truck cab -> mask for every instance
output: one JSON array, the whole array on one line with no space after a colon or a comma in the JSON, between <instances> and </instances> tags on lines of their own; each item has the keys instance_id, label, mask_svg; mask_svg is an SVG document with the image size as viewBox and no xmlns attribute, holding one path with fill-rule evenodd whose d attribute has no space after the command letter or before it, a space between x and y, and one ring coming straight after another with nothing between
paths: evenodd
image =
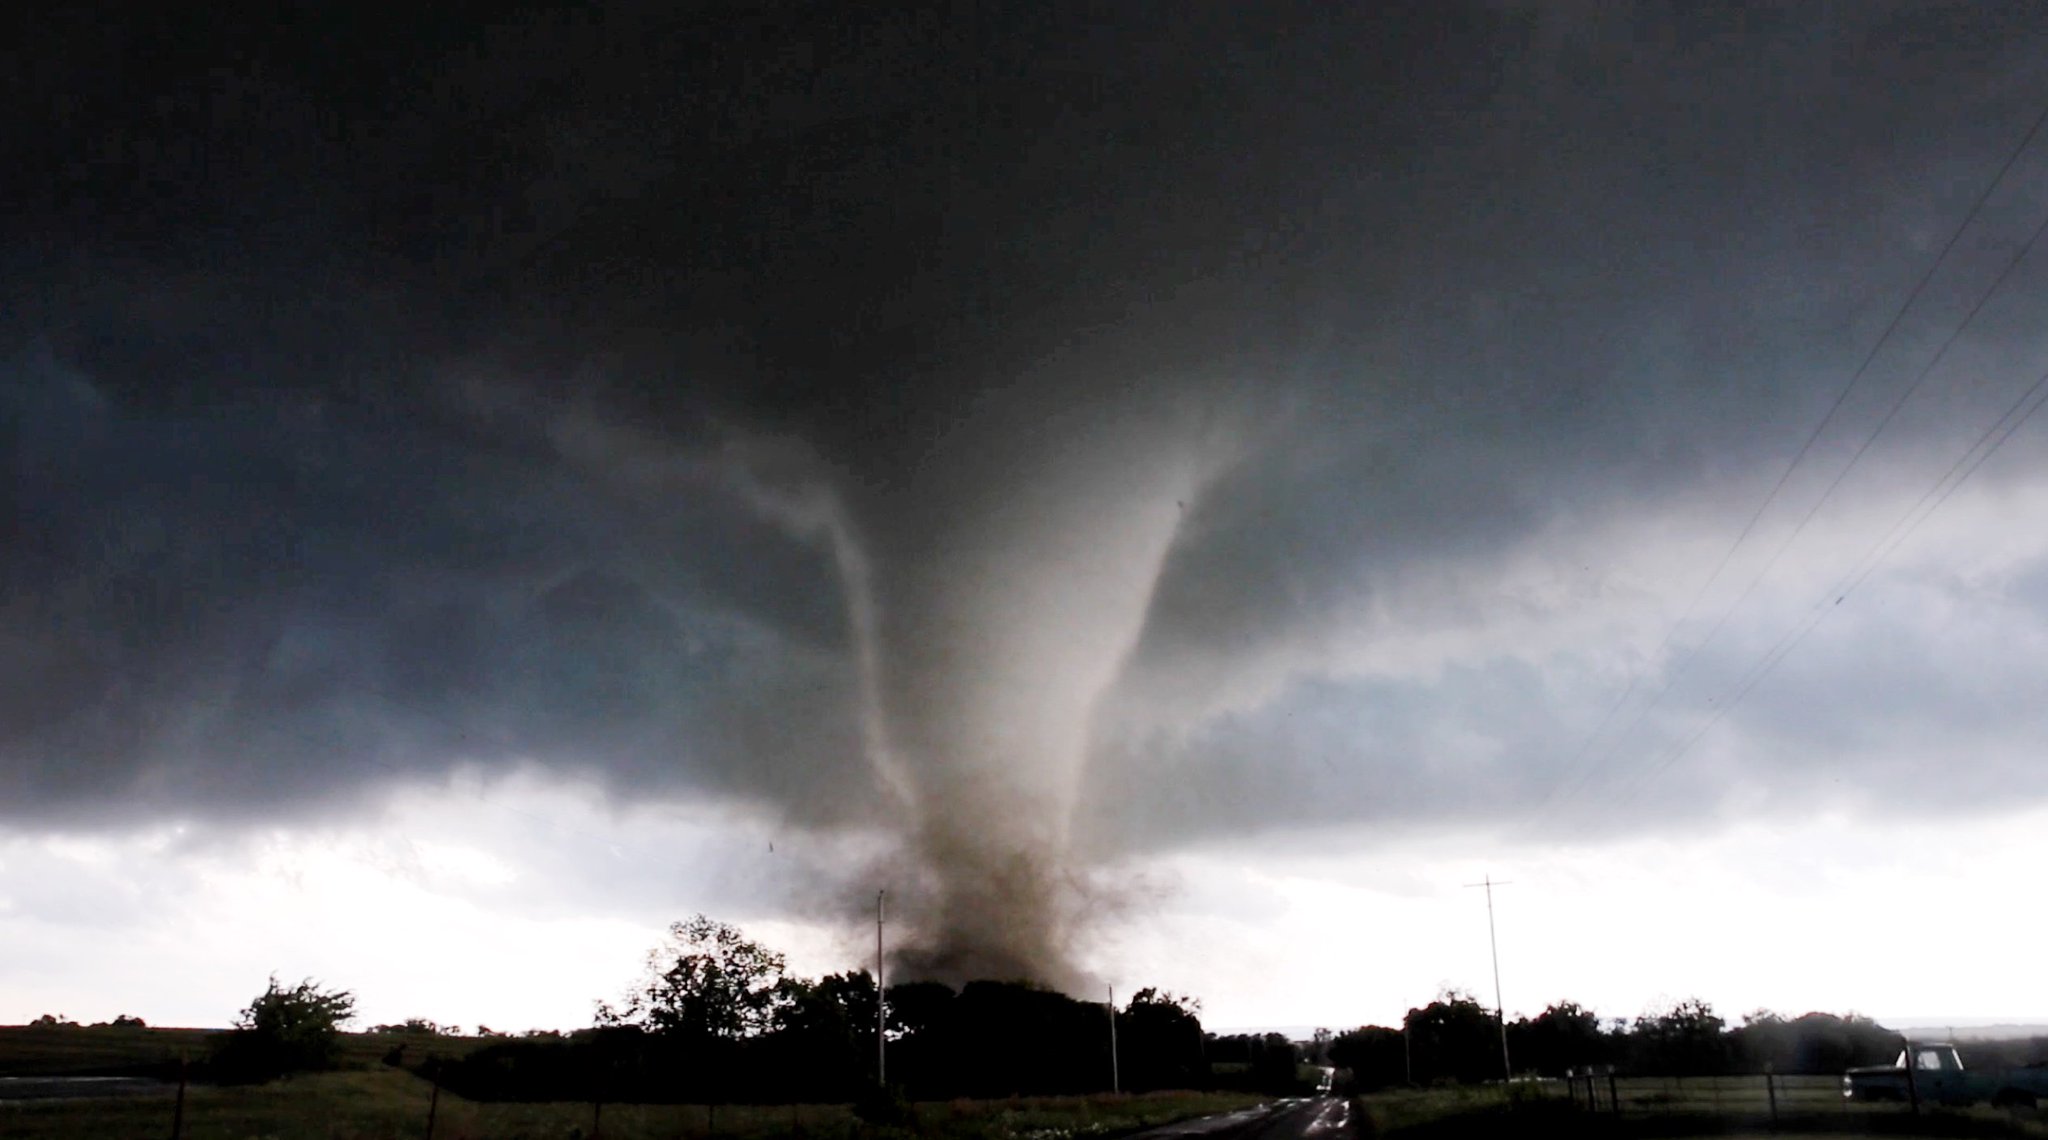
<instances>
[{"instance_id":1,"label":"truck cab","mask_svg":"<svg viewBox=\"0 0 2048 1140\"><path fill-rule=\"evenodd\" d=\"M1954 1085L1960 1085L1963 1066L1953 1045L1947 1043L1907 1044L1891 1065L1852 1068L1843 1076L1842 1089L1845 1098L1864 1101L1905 1101L1916 1094L1921 1100L1935 1102L1943 1099L1941 1093Z\"/></svg>"},{"instance_id":2,"label":"truck cab","mask_svg":"<svg viewBox=\"0 0 2048 1140\"><path fill-rule=\"evenodd\" d=\"M2048 1083L2048 1069L2035 1068L2000 1071L1966 1070L1954 1044L1945 1043L1909 1043L1892 1065L1851 1068L1842 1079L1843 1097L1861 1101L1902 1101L1917 1097L1921 1103L1959 1105L1988 1100L1995 1104L2034 1105Z\"/></svg>"}]
</instances>

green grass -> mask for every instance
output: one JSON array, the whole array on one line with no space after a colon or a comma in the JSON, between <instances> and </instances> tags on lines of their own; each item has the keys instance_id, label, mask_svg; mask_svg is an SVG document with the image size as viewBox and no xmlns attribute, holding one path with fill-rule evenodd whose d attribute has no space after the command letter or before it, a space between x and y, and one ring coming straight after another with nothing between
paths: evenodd
<instances>
[{"instance_id":1,"label":"green grass","mask_svg":"<svg viewBox=\"0 0 2048 1140\"><path fill-rule=\"evenodd\" d=\"M0 1076L90 1074L176 1063L181 1053L199 1061L209 1054L215 1030L114 1027L48 1027L0 1026Z\"/></svg>"},{"instance_id":2,"label":"green grass","mask_svg":"<svg viewBox=\"0 0 2048 1140\"><path fill-rule=\"evenodd\" d=\"M1769 1095L1761 1077L1621 1078L1614 1084L1623 1101L1621 1114L1575 1110L1561 1083L1448 1087L1389 1091L1358 1097L1353 1110L1363 1135L1406 1133L1411 1140L1461 1140L1468 1137L1519 1137L1555 1134L1583 1137L1628 1138L1753 1135L1773 1130ZM2048 1138L2048 1128L2038 1110L1928 1108L1916 1118L1901 1106L1846 1104L1839 1094L1839 1077L1778 1078L1778 1135L1992 1138L1997 1137ZM1599 1083L1603 1104L1608 1090L1604 1078Z\"/></svg>"},{"instance_id":3,"label":"green grass","mask_svg":"<svg viewBox=\"0 0 2048 1140\"><path fill-rule=\"evenodd\" d=\"M1365 1095L1354 1099L1353 1108L1361 1132L1369 1135L1395 1132L1450 1119L1505 1111L1510 1099L1502 1086L1453 1086L1390 1090Z\"/></svg>"},{"instance_id":4,"label":"green grass","mask_svg":"<svg viewBox=\"0 0 2048 1140\"><path fill-rule=\"evenodd\" d=\"M221 1030L180 1028L92 1026L80 1027L0 1026L0 1076L101 1074L175 1065L181 1056L197 1064L209 1057ZM340 1064L345 1068L373 1068L395 1045L406 1044L408 1063L428 1055L461 1056L497 1039L420 1034L385 1034L351 1033L342 1035Z\"/></svg>"},{"instance_id":5,"label":"green grass","mask_svg":"<svg viewBox=\"0 0 2048 1140\"><path fill-rule=\"evenodd\" d=\"M1235 1111L1265 1102L1263 1097L1236 1093L1165 1092L1148 1094L1031 1098L989 1101L960 1100L918 1106L919 1119L915 1134L977 1140L1065 1140L1070 1137L1108 1136L1180 1120Z\"/></svg>"},{"instance_id":6,"label":"green grass","mask_svg":"<svg viewBox=\"0 0 2048 1140\"><path fill-rule=\"evenodd\" d=\"M845 1106L604 1106L601 1133L609 1140L765 1140L795 1136L813 1140L881 1140L916 1137L926 1140L1054 1140L1108 1136L1189 1117L1231 1111L1261 1102L1259 1098L1235 1094L1164 1093L1141 1095L921 1103L914 1128L881 1130L862 1126ZM394 1069L377 1069L308 1075L259 1087L221 1088L194 1086L188 1090L183 1135L194 1140L377 1140L424 1135L431 1089L425 1081ZM38 1102L0 1102L0 1135L27 1140L83 1136L160 1140L169 1134L174 1101L168 1095ZM591 1105L476 1103L443 1092L436 1111L435 1140L555 1140L592 1133L595 1121Z\"/></svg>"}]
</instances>

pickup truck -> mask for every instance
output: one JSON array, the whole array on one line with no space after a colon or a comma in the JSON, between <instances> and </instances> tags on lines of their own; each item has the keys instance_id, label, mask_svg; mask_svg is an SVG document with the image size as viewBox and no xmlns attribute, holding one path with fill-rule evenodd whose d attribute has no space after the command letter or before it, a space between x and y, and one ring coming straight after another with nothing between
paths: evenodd
<instances>
[{"instance_id":1,"label":"pickup truck","mask_svg":"<svg viewBox=\"0 0 2048 1140\"><path fill-rule=\"evenodd\" d=\"M2021 1105L2035 1107L2048 1093L2048 1066L2039 1064L2007 1069L1965 1069L1955 1046L1947 1043L1910 1044L1891 1065L1851 1068L1842 1078L1843 1097L1859 1101L1904 1101L1916 1095L1923 1104L1964 1105L1984 1101L2000 1106Z\"/></svg>"}]
</instances>

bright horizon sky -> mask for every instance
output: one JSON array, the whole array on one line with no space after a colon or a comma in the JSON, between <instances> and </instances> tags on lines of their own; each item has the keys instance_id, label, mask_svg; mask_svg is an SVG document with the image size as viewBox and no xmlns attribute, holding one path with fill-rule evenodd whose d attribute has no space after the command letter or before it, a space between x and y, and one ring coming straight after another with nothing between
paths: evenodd
<instances>
[{"instance_id":1,"label":"bright horizon sky","mask_svg":"<svg viewBox=\"0 0 2048 1140\"><path fill-rule=\"evenodd\" d=\"M2048 1022L2011 980L2027 976L2030 917L2002 903L2022 891L2048 812L2036 809L1974 824L1967 848L1949 827L1918 825L1873 832L1840 818L1816 818L1802 835L1752 826L1702 840L1522 852L1493 864L1465 856L1454 839L1387 854L1300 848L1255 861L1227 849L1140 863L1128 872L1151 883L1131 922L1110 928L1083 960L1124 999L1150 984L1200 998L1209 1028L1390 1025L1449 986L1494 1001L1483 892L1461 886L1494 874L1503 994L1511 1019L1569 999L1628 1020L1697 995L1735 1026L1750 1011L1863 1013L1895 1026ZM750 913L743 884L774 884L776 858L821 855L784 839L768 854L773 830L654 812L615 817L584 790L532 780L482 796L474 786L399 796L381 823L305 835L259 835L216 846L164 831L119 842L75 838L0 849L11 882L36 881L81 912L125 906L131 917L97 927L105 937L83 942L65 921L18 922L12 984L0 994L0 1024L58 1012L87 1023L129 1013L163 1025L225 1026L273 969L287 982L308 976L358 995L358 1028L412 1017L510 1031L588 1026L593 1001L618 997L659 935L663 916L694 912L636 892L599 918L564 897L578 886L549 872L557 860L617 860L654 847L716 870L713 887L676 887L789 957L792 972L805 976L872 967L872 922L819 923ZM1970 943L1900 930L1896 900L1903 894L1983 916ZM1896 955L1968 956L1972 970L1897 971ZM16 890L10 910L48 910L52 902ZM1844 863L1815 862L1817 840L1848 856ZM1808 916L1819 907L1836 916L1821 939Z\"/></svg>"}]
</instances>

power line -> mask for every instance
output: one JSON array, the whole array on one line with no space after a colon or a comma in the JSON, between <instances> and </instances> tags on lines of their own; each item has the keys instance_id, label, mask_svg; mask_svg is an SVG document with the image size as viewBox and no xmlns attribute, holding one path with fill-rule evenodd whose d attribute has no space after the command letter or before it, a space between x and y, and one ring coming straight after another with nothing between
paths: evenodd
<instances>
[{"instance_id":1,"label":"power line","mask_svg":"<svg viewBox=\"0 0 2048 1140\"><path fill-rule=\"evenodd\" d=\"M1579 794L1599 770L1615 758L1613 748L1589 765L1584 762L1594 745L1716 583L1755 528L1870 369L1959 242L2018 161L2048 123L2048 108L2044 108L1963 217L1807 437L1658 645L1634 671L1621 696L1608 709L1568 763L1566 781L1553 786L1526 826L1534 826L1552 807ZM1897 399L1841 470L1732 604L1724 609L1703 639L1684 652L1668 680L1615 738L1615 748L1653 711L1761 582L1911 398L2048 229L2046 217Z\"/></svg>"},{"instance_id":2,"label":"power line","mask_svg":"<svg viewBox=\"0 0 2048 1140\"><path fill-rule=\"evenodd\" d=\"M1742 604L1832 496L1882 433L1889 427L1899 412L1930 376L1956 342L1974 323L1981 311L2048 231L2048 216L2044 216L2027 241L2007 264L1989 289L1984 293L1907 388L1902 391L1845 465L1784 540L1749 585L1695 650L1710 642L1732 612Z\"/></svg>"},{"instance_id":3,"label":"power line","mask_svg":"<svg viewBox=\"0 0 2048 1140\"><path fill-rule=\"evenodd\" d=\"M1975 440L1948 470L1923 494L1813 607L1802 624L1786 634L1739 678L1736 687L1724 695L1715 713L1679 745L1651 768L1629 790L1631 802L1658 777L1677 763L1795 649L1800 642L1859 587L1996 452L2048 401L2048 373L2044 373Z\"/></svg>"}]
</instances>

